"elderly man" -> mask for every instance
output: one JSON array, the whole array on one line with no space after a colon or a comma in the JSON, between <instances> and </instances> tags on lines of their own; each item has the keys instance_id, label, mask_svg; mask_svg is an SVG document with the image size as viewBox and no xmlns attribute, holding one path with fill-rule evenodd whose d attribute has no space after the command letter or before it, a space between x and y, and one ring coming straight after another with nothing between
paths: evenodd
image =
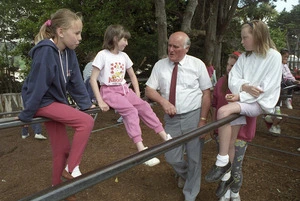
<instances>
[{"instance_id":1,"label":"elderly man","mask_svg":"<svg viewBox=\"0 0 300 201\"><path fill-rule=\"evenodd\" d=\"M187 53L191 44L189 37L183 32L175 32L170 37L168 43L168 57L160 60L156 63L146 84L146 96L150 99L160 104L165 112L164 118L165 122L165 130L174 138L185 134L190 131L202 126L206 124L208 114L211 102L210 89L212 86L205 64L199 59L189 55ZM203 137L194 139L170 151L165 154L166 160L174 169L178 176L178 187L183 188L183 192L186 201L194 201L200 191L201 175L201 168L202 150L204 143L204 135ZM186 161L183 153L187 154Z\"/></svg>"}]
</instances>

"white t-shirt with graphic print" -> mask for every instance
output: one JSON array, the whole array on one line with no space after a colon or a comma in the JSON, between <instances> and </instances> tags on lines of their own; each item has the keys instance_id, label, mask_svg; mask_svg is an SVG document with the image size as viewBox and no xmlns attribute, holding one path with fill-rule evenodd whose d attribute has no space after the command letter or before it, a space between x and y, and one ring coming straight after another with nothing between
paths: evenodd
<instances>
[{"instance_id":1,"label":"white t-shirt with graphic print","mask_svg":"<svg viewBox=\"0 0 300 201\"><path fill-rule=\"evenodd\" d=\"M121 52L121 50L118 54L114 54L109 51L109 50L106 49L99 51L92 64L94 68L95 67L96 67L101 70L98 79L100 85L106 85L110 86L115 85L121 85L126 83L125 76L126 70L132 67L133 63L129 57L125 52Z\"/></svg>"}]
</instances>

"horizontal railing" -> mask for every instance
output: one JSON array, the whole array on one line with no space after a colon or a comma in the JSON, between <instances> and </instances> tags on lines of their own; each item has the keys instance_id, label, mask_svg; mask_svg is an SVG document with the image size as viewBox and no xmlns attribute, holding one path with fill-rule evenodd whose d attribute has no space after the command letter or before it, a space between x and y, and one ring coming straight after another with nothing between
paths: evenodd
<instances>
[{"instance_id":1,"label":"horizontal railing","mask_svg":"<svg viewBox=\"0 0 300 201\"><path fill-rule=\"evenodd\" d=\"M137 153L115 162L107 166L96 169L71 180L62 183L56 186L50 187L30 196L21 199L20 201L52 201L61 200L71 195L75 194L101 182L127 170L144 162L167 151L172 149L195 138L203 135L210 131L215 129L234 120L241 115L233 114L223 119L213 122L189 132L184 135L172 139L166 142L156 145L145 150ZM11 119L4 121L0 121L0 130L17 126L20 126L28 124L18 120L9 118ZM35 123L39 123L49 121L49 119L43 118L34 118L29 124ZM98 108L93 108L84 112L91 114L101 110Z\"/></svg>"}]
</instances>

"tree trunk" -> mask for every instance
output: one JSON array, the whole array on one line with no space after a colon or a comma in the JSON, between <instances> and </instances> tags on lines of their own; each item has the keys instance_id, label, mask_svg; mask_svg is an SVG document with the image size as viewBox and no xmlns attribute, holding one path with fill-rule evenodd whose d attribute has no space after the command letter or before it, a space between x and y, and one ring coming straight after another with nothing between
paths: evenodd
<instances>
[{"instance_id":1,"label":"tree trunk","mask_svg":"<svg viewBox=\"0 0 300 201\"><path fill-rule=\"evenodd\" d=\"M212 65L212 61L213 59L216 42L216 35L218 14L219 0L215 0L212 2L210 2L209 21L207 25L206 35L205 40L205 57L204 61L207 66L208 66Z\"/></svg>"},{"instance_id":2,"label":"tree trunk","mask_svg":"<svg viewBox=\"0 0 300 201\"><path fill-rule=\"evenodd\" d=\"M183 16L183 21L181 26L181 30L186 33L190 33L191 31L191 24L196 8L198 4L198 0L190 0L190 2L189 0Z\"/></svg>"},{"instance_id":3,"label":"tree trunk","mask_svg":"<svg viewBox=\"0 0 300 201\"><path fill-rule=\"evenodd\" d=\"M20 93L6 93L4 94L0 94L0 112L3 113L9 113L14 111L18 111L22 109L23 108L23 104L22 100L21 95Z\"/></svg>"},{"instance_id":4,"label":"tree trunk","mask_svg":"<svg viewBox=\"0 0 300 201\"><path fill-rule=\"evenodd\" d=\"M215 47L214 53L213 62L212 62L216 71L216 77L218 78L223 74L226 72L222 72L221 60L222 46L222 42L216 42Z\"/></svg>"},{"instance_id":5,"label":"tree trunk","mask_svg":"<svg viewBox=\"0 0 300 201\"><path fill-rule=\"evenodd\" d=\"M207 26L207 32L205 40L205 51L206 49L205 59L206 65L213 65L217 73L218 78L221 74L221 62L222 44L225 33L233 17L238 4L238 0L226 0L218 1L220 0L215 0L209 5L210 11L209 20Z\"/></svg>"},{"instance_id":6,"label":"tree trunk","mask_svg":"<svg viewBox=\"0 0 300 201\"><path fill-rule=\"evenodd\" d=\"M165 8L165 0L155 0L156 19L157 23L158 42L158 57L159 59L167 56L167 22Z\"/></svg>"}]
</instances>

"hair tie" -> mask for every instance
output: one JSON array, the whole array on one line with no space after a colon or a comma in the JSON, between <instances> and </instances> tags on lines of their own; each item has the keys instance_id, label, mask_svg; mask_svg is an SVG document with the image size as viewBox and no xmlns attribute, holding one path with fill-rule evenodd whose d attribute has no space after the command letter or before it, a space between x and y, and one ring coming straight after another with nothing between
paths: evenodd
<instances>
[{"instance_id":1,"label":"hair tie","mask_svg":"<svg viewBox=\"0 0 300 201\"><path fill-rule=\"evenodd\" d=\"M48 20L44 23L47 27L50 27L52 23L50 19Z\"/></svg>"},{"instance_id":2,"label":"hair tie","mask_svg":"<svg viewBox=\"0 0 300 201\"><path fill-rule=\"evenodd\" d=\"M233 53L233 54L239 57L241 54L240 52L236 51L234 52Z\"/></svg>"},{"instance_id":3,"label":"hair tie","mask_svg":"<svg viewBox=\"0 0 300 201\"><path fill-rule=\"evenodd\" d=\"M247 23L253 30L253 23L251 22L247 22Z\"/></svg>"}]
</instances>

